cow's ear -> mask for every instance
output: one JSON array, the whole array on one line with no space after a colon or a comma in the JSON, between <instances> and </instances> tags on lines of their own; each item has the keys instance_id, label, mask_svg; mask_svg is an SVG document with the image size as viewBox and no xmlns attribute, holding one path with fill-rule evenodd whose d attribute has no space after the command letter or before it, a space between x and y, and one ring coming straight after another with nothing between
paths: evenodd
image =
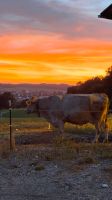
<instances>
[{"instance_id":1,"label":"cow's ear","mask_svg":"<svg viewBox=\"0 0 112 200\"><path fill-rule=\"evenodd\" d=\"M31 99L31 102L36 102L37 101L37 97L35 96L34 95Z\"/></svg>"},{"instance_id":2,"label":"cow's ear","mask_svg":"<svg viewBox=\"0 0 112 200\"><path fill-rule=\"evenodd\" d=\"M31 105L31 101L29 100L27 100L26 103L27 106Z\"/></svg>"}]
</instances>

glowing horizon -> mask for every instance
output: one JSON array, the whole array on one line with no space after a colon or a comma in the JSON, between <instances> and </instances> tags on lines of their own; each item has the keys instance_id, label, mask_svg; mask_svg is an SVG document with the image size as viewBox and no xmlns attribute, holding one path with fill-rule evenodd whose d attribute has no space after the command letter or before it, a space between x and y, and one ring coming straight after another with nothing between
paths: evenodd
<instances>
[{"instance_id":1,"label":"glowing horizon","mask_svg":"<svg viewBox=\"0 0 112 200\"><path fill-rule=\"evenodd\" d=\"M82 0L80 0L74 3L72 0L59 0L55 1L47 0L40 1L40 0L24 1L14 2L14 0L9 0L10 4L6 6L7 2L4 0L4 2L0 3L0 19L2 27L0 34L0 71L1 77L0 83L57 83L75 84L80 81L82 82L96 76L105 76L107 70L112 64L112 25L110 21L102 19L98 19L97 16L109 3L103 3L99 0L95 4L93 0L89 4L89 0L84 4ZM80 5L84 5L81 8Z\"/></svg>"}]
</instances>

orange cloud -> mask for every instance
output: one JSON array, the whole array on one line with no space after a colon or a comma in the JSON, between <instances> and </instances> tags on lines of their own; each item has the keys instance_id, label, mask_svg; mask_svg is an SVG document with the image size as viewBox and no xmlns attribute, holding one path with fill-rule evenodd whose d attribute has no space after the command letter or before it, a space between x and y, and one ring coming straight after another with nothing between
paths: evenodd
<instances>
[{"instance_id":1,"label":"orange cloud","mask_svg":"<svg viewBox=\"0 0 112 200\"><path fill-rule=\"evenodd\" d=\"M50 35L12 35L0 37L0 64L1 78L1 82L6 82L21 83L25 82L38 83L42 82L53 83L65 83L74 84L79 81L83 81L94 76L101 75L105 75L105 70L111 65L112 57L112 44L108 41L104 41L93 39L77 39L79 40L63 38L62 36L58 35Z\"/></svg>"}]
</instances>

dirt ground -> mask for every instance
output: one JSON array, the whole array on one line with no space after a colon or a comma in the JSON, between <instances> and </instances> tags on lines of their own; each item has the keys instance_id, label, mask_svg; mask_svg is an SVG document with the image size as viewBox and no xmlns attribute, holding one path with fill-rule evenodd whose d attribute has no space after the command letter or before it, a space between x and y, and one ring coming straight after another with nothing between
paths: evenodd
<instances>
[{"instance_id":1,"label":"dirt ground","mask_svg":"<svg viewBox=\"0 0 112 200\"><path fill-rule=\"evenodd\" d=\"M112 158L108 158L104 159L95 157L95 163L92 157L96 155L94 154L88 153L88 150L83 150L87 153L86 158L82 149L80 154L80 152L75 152L74 157L70 158L59 159L56 154L54 158L47 155L52 155L53 150L52 145L53 138L55 137L55 132L54 134L50 133L42 134L40 133L35 136L31 135L27 136L23 135L16 137L16 151L10 154L4 154L0 160L0 200L63 200L61 199L68 200L112 200ZM92 138L86 137L86 142L89 141L90 142ZM75 143L79 142L77 136L74 140ZM81 136L80 136L82 143L85 142ZM112 146L110 142L109 147ZM84 163L85 157L86 159ZM50 152L50 154L47 153Z\"/></svg>"}]
</instances>

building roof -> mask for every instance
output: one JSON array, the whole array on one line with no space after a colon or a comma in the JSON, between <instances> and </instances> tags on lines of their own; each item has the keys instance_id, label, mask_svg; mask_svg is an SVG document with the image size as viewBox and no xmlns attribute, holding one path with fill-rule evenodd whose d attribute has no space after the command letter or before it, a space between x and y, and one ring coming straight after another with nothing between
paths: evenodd
<instances>
[{"instance_id":1,"label":"building roof","mask_svg":"<svg viewBox=\"0 0 112 200\"><path fill-rule=\"evenodd\" d=\"M112 4L110 4L107 8L102 11L98 17L103 18L109 19L112 20Z\"/></svg>"}]
</instances>

